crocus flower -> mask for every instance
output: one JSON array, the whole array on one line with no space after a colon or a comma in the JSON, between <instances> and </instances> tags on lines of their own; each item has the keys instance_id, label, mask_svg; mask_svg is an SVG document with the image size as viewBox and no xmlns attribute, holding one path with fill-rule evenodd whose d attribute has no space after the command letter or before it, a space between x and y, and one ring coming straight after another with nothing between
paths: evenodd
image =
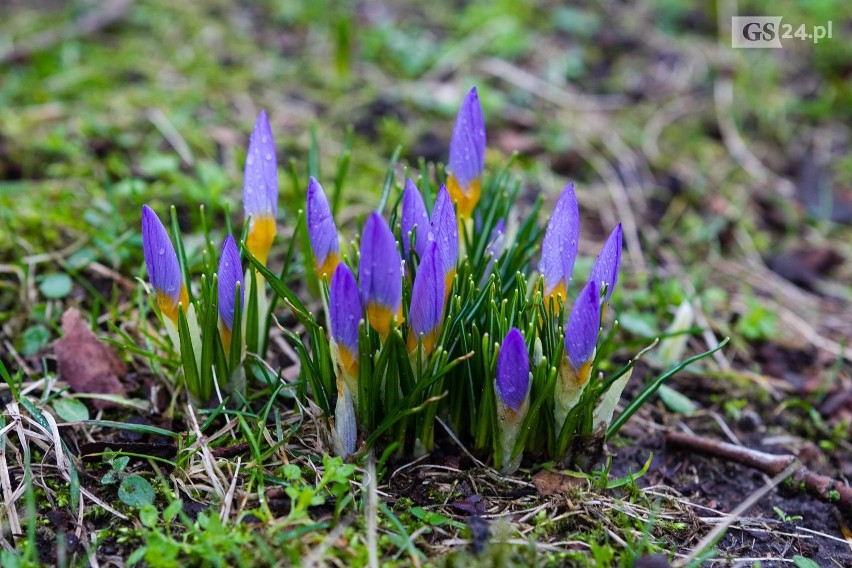
<instances>
[{"instance_id":1,"label":"crocus flower","mask_svg":"<svg viewBox=\"0 0 852 568\"><path fill-rule=\"evenodd\" d=\"M411 233L416 227L415 248L418 256L422 258L428 242L427 237L430 227L429 218L422 195L412 180L408 178L402 198L401 222L403 251L406 259L410 259L411 254L410 247Z\"/></svg>"},{"instance_id":2,"label":"crocus flower","mask_svg":"<svg viewBox=\"0 0 852 568\"><path fill-rule=\"evenodd\" d=\"M144 256L149 278L155 293L158 306L163 315L177 325L179 303L185 312L189 306L187 287L183 283L180 265L174 247L165 228L155 212L146 205L143 205L141 226Z\"/></svg>"},{"instance_id":3,"label":"crocus flower","mask_svg":"<svg viewBox=\"0 0 852 568\"><path fill-rule=\"evenodd\" d=\"M549 304L548 300L560 296L563 300L567 298L567 288L572 276L573 269L578 250L579 230L579 209L572 182L564 189L555 206L542 242L542 256L538 269L544 278L544 291L545 305Z\"/></svg>"},{"instance_id":4,"label":"crocus flower","mask_svg":"<svg viewBox=\"0 0 852 568\"><path fill-rule=\"evenodd\" d=\"M441 184L433 211L430 230L428 236L429 242L436 242L440 251L443 264L443 273L445 281L445 299L450 292L457 267L459 252L459 236L458 223L455 210L447 188Z\"/></svg>"},{"instance_id":5,"label":"crocus flower","mask_svg":"<svg viewBox=\"0 0 852 568\"><path fill-rule=\"evenodd\" d=\"M243 273L238 250L233 237L229 234L224 241L217 271L218 281L218 305L220 328L220 335L226 350L230 349L231 339L234 322L235 306L237 299L237 288L239 284L239 297L240 307L244 306L244 288Z\"/></svg>"},{"instance_id":6,"label":"crocus flower","mask_svg":"<svg viewBox=\"0 0 852 568\"><path fill-rule=\"evenodd\" d=\"M590 274L589 280L597 283L599 293L606 285L606 293L605 302L609 302L613 291L617 281L621 258L623 235L622 226L620 222L611 233L602 248L598 256Z\"/></svg>"},{"instance_id":7,"label":"crocus flower","mask_svg":"<svg viewBox=\"0 0 852 568\"><path fill-rule=\"evenodd\" d=\"M329 300L328 304L333 354L336 350L336 362L339 366L339 371L351 377L355 377L358 370L358 353L359 325L363 317L362 305L357 283L349 267L343 263L339 263L332 276L329 288Z\"/></svg>"},{"instance_id":8,"label":"crocus flower","mask_svg":"<svg viewBox=\"0 0 852 568\"><path fill-rule=\"evenodd\" d=\"M555 397L555 416L558 428L562 427L569 410L575 406L589 380L600 326L600 294L595 282L589 282L581 291L574 305L565 329L565 354L559 369L559 377L557 381Z\"/></svg>"},{"instance_id":9,"label":"crocus flower","mask_svg":"<svg viewBox=\"0 0 852 568\"><path fill-rule=\"evenodd\" d=\"M372 212L365 223L362 234L360 253L359 276L362 300L367 312L367 318L371 326L385 339L390 331L394 316L399 324L402 319L402 285L401 260L394 237L386 221L376 212Z\"/></svg>"},{"instance_id":10,"label":"crocus flower","mask_svg":"<svg viewBox=\"0 0 852 568\"><path fill-rule=\"evenodd\" d=\"M501 346L497 361L496 374L496 391L501 401L514 413L518 413L528 397L530 378L529 380L530 368L528 352L523 336L517 328L512 328L507 334Z\"/></svg>"},{"instance_id":11,"label":"crocus flower","mask_svg":"<svg viewBox=\"0 0 852 568\"><path fill-rule=\"evenodd\" d=\"M443 264L437 243L431 242L428 246L419 266L413 286L409 311L410 329L408 341L408 346L410 351L416 348L421 337L425 357L429 356L434 349L442 328L445 297L445 284L443 274Z\"/></svg>"},{"instance_id":12,"label":"crocus flower","mask_svg":"<svg viewBox=\"0 0 852 568\"><path fill-rule=\"evenodd\" d=\"M245 217L251 219L246 242L247 248L258 260L265 263L276 233L275 221L278 197L278 184L275 148L270 125L265 111L261 111L250 139L245 165L243 195Z\"/></svg>"},{"instance_id":13,"label":"crocus flower","mask_svg":"<svg viewBox=\"0 0 852 568\"><path fill-rule=\"evenodd\" d=\"M469 92L462 102L456 121L451 139L449 153L447 186L452 197L459 207L459 216L463 219L469 218L481 197L481 178L484 167L486 137L483 114L475 86Z\"/></svg>"},{"instance_id":14,"label":"crocus flower","mask_svg":"<svg viewBox=\"0 0 852 568\"><path fill-rule=\"evenodd\" d=\"M337 231L328 201L322 187L314 177L310 177L307 195L307 227L314 258L316 274L321 278L325 275L331 276L339 262L339 241Z\"/></svg>"},{"instance_id":15,"label":"crocus flower","mask_svg":"<svg viewBox=\"0 0 852 568\"><path fill-rule=\"evenodd\" d=\"M578 371L585 369L586 376L594 354L600 325L600 300L597 288L593 282L584 287L573 306L571 314L565 330L565 350L571 365Z\"/></svg>"},{"instance_id":16,"label":"crocus flower","mask_svg":"<svg viewBox=\"0 0 852 568\"><path fill-rule=\"evenodd\" d=\"M519 434L521 425L529 407L530 369L528 350L521 332L516 328L511 328L504 339L499 352L496 369L495 394L499 433L498 437L501 460L501 470L508 473L517 469L522 456L519 454L513 458L512 454Z\"/></svg>"}]
</instances>

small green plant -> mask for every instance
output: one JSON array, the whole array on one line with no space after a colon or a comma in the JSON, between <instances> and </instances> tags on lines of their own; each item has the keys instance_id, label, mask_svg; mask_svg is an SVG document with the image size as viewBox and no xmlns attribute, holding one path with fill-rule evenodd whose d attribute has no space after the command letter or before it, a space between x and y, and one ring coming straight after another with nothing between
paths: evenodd
<instances>
[{"instance_id":1,"label":"small green plant","mask_svg":"<svg viewBox=\"0 0 852 568\"><path fill-rule=\"evenodd\" d=\"M778 507L773 507L773 510L782 522L791 523L803 519L803 517L799 515L787 515L783 510Z\"/></svg>"}]
</instances>

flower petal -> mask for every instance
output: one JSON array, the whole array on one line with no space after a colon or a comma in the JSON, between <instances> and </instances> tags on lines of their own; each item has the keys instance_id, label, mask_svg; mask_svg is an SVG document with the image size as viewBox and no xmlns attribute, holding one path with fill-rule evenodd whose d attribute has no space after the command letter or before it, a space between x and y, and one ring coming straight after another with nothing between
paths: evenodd
<instances>
[{"instance_id":1,"label":"flower petal","mask_svg":"<svg viewBox=\"0 0 852 568\"><path fill-rule=\"evenodd\" d=\"M458 223L454 206L446 187L441 184L433 212L430 230L428 236L428 242L437 242L443 261L443 272L448 293L455 275L459 254L459 234Z\"/></svg>"},{"instance_id":2,"label":"flower petal","mask_svg":"<svg viewBox=\"0 0 852 568\"><path fill-rule=\"evenodd\" d=\"M422 258L428 242L427 236L430 228L429 218L422 195L412 180L408 178L402 198L402 206L401 221L403 250L406 258L410 258L410 235L416 226L415 249L418 255Z\"/></svg>"},{"instance_id":3,"label":"flower petal","mask_svg":"<svg viewBox=\"0 0 852 568\"><path fill-rule=\"evenodd\" d=\"M478 202L481 192L481 178L484 167L486 136L483 115L477 91L474 86L464 99L458 113L450 144L448 166L448 185L454 201L458 202L460 217L468 218Z\"/></svg>"},{"instance_id":4,"label":"flower petal","mask_svg":"<svg viewBox=\"0 0 852 568\"><path fill-rule=\"evenodd\" d=\"M599 254L590 274L589 280L597 283L599 293L604 285L608 285L605 302L609 302L615 286L617 282L621 259L623 236L622 226L620 222L611 233L602 248Z\"/></svg>"},{"instance_id":5,"label":"flower petal","mask_svg":"<svg viewBox=\"0 0 852 568\"><path fill-rule=\"evenodd\" d=\"M275 218L277 210L278 194L278 183L276 153L270 124L265 111L261 111L250 138L246 159L244 177L243 198L245 217L250 217L256 218L264 216Z\"/></svg>"},{"instance_id":6,"label":"flower petal","mask_svg":"<svg viewBox=\"0 0 852 568\"><path fill-rule=\"evenodd\" d=\"M310 177L307 195L307 207L306 212L308 232L315 262L315 266L318 276L331 275L339 262L339 243L338 234L327 198L322 187L314 177Z\"/></svg>"},{"instance_id":7,"label":"flower petal","mask_svg":"<svg viewBox=\"0 0 852 568\"><path fill-rule=\"evenodd\" d=\"M184 309L188 308L188 295L182 280L181 268L173 245L165 228L156 213L146 205L143 205L141 226L144 256L149 279L156 295L158 304L162 313L174 321L177 321L178 302L183 302Z\"/></svg>"},{"instance_id":8,"label":"flower petal","mask_svg":"<svg viewBox=\"0 0 852 568\"><path fill-rule=\"evenodd\" d=\"M590 282L583 288L574 305L565 330L565 348L570 362L575 369L580 369L585 365L589 364L594 353L600 327L600 294L594 283Z\"/></svg>"},{"instance_id":9,"label":"flower petal","mask_svg":"<svg viewBox=\"0 0 852 568\"><path fill-rule=\"evenodd\" d=\"M566 297L568 285L571 279L575 260L577 255L579 235L579 209L573 184L571 182L563 191L555 206L542 243L542 256L539 266L539 270L544 277L545 284L544 297L554 297L558 294L562 295L563 301Z\"/></svg>"},{"instance_id":10,"label":"flower petal","mask_svg":"<svg viewBox=\"0 0 852 568\"><path fill-rule=\"evenodd\" d=\"M507 334L500 348L496 370L496 379L497 391L505 404L516 413L520 408L528 395L530 379L530 368L528 350L521 332L516 328L511 328Z\"/></svg>"},{"instance_id":11,"label":"flower petal","mask_svg":"<svg viewBox=\"0 0 852 568\"><path fill-rule=\"evenodd\" d=\"M486 141L484 118L480 104L477 90L474 86L464 98L457 116L450 144L448 168L454 176L463 190L481 176L484 166L484 160Z\"/></svg>"},{"instance_id":12,"label":"flower petal","mask_svg":"<svg viewBox=\"0 0 852 568\"><path fill-rule=\"evenodd\" d=\"M384 337L389 332L392 318L401 314L402 284L401 260L394 237L386 221L376 212L372 212L364 225L361 241L359 272L362 299L371 325Z\"/></svg>"},{"instance_id":13,"label":"flower petal","mask_svg":"<svg viewBox=\"0 0 852 568\"><path fill-rule=\"evenodd\" d=\"M237 290L237 283L240 287L239 292L240 305L244 307L244 290L243 273L238 249L233 238L229 233L224 241L217 271L218 281L218 307L220 319L227 330L232 331Z\"/></svg>"},{"instance_id":14,"label":"flower petal","mask_svg":"<svg viewBox=\"0 0 852 568\"><path fill-rule=\"evenodd\" d=\"M433 242L429 244L418 268L415 281L413 285L409 313L409 317L411 324L411 335L409 339L409 349L416 346L419 338L422 334L424 347L427 355L433 350L442 326L445 296L445 285L441 255L437 243Z\"/></svg>"},{"instance_id":15,"label":"flower petal","mask_svg":"<svg viewBox=\"0 0 852 568\"><path fill-rule=\"evenodd\" d=\"M357 283L349 267L343 263L339 263L332 276L329 289L329 319L332 338L338 343L338 347L344 360L344 366L351 366L352 361L357 361L358 351L359 325L363 317L363 311ZM347 355L351 357L350 361L345 360Z\"/></svg>"}]
</instances>

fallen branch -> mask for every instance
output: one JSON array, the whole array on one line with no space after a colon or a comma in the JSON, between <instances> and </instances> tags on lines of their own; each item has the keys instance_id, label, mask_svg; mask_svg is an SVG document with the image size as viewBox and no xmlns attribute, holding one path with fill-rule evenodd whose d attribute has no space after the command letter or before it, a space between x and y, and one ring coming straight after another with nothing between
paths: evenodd
<instances>
[{"instance_id":1,"label":"fallen branch","mask_svg":"<svg viewBox=\"0 0 852 568\"><path fill-rule=\"evenodd\" d=\"M678 432L671 432L666 435L666 441L669 446L685 449L735 462L757 470L771 476L776 476L798 460L795 456L787 454L771 454L736 445ZM852 518L852 487L829 477L812 472L802 465L790 478L789 482L792 489L801 491L823 502L834 504L845 516Z\"/></svg>"}]
</instances>

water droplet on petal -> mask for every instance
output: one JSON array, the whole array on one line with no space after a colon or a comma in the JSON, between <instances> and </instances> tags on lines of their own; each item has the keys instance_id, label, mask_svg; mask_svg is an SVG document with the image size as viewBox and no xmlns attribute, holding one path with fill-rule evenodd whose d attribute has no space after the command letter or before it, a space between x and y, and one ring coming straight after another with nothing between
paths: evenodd
<instances>
[{"instance_id":1,"label":"water droplet on petal","mask_svg":"<svg viewBox=\"0 0 852 568\"><path fill-rule=\"evenodd\" d=\"M166 250L162 247L158 250L158 254L160 255L164 255L165 251Z\"/></svg>"}]
</instances>

